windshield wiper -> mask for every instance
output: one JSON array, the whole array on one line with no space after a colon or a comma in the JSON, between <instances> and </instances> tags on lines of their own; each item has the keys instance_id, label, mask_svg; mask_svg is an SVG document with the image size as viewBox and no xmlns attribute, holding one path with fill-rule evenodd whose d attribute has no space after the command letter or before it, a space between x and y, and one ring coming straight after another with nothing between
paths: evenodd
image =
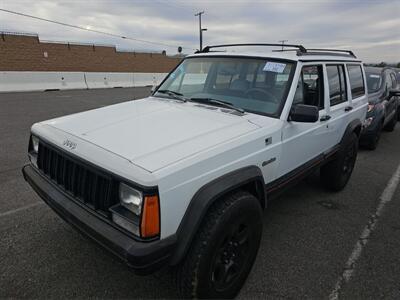
<instances>
[{"instance_id":1,"label":"windshield wiper","mask_svg":"<svg viewBox=\"0 0 400 300\"><path fill-rule=\"evenodd\" d=\"M235 110L241 113L245 113L245 110L239 107L234 106L232 103L226 101L214 99L212 98L190 98L189 100L197 102L203 102L209 104L214 104Z\"/></svg>"},{"instance_id":2,"label":"windshield wiper","mask_svg":"<svg viewBox=\"0 0 400 300\"><path fill-rule=\"evenodd\" d=\"M187 100L181 93L169 90L157 90L157 93L161 93L166 94L171 97L175 99L179 100L183 102L187 102Z\"/></svg>"}]
</instances>

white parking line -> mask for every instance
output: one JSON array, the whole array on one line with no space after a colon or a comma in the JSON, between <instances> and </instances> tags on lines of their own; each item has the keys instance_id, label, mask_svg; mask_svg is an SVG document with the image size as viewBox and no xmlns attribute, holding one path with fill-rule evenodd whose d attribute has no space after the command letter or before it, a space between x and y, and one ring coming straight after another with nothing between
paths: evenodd
<instances>
[{"instance_id":1,"label":"white parking line","mask_svg":"<svg viewBox=\"0 0 400 300\"><path fill-rule=\"evenodd\" d=\"M8 216L21 211L29 209L36 206L44 204L44 202L36 202L32 204L31 204L15 209L11 210L1 213L0 214L0 218L3 217Z\"/></svg>"},{"instance_id":2,"label":"white parking line","mask_svg":"<svg viewBox=\"0 0 400 300\"><path fill-rule=\"evenodd\" d=\"M330 300L335 300L339 299L340 291L343 285L347 283L351 278L355 269L356 264L361 255L361 254L367 243L371 234L375 228L377 223L379 219L382 215L385 205L391 201L398 185L400 180L400 165L399 165L388 183L380 197L380 201L374 213L369 216L369 221L363 230L354 248L345 265L344 270L341 276L339 277L333 290L330 294L329 297Z\"/></svg>"}]
</instances>

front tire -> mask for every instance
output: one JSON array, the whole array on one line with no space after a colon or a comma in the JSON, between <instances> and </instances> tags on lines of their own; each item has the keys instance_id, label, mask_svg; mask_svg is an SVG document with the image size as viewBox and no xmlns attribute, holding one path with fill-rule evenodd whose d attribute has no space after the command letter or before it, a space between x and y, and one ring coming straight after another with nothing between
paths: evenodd
<instances>
[{"instance_id":1,"label":"front tire","mask_svg":"<svg viewBox=\"0 0 400 300\"><path fill-rule=\"evenodd\" d=\"M339 191L343 189L346 185L353 171L357 155L358 147L358 136L353 132L348 139L344 143L342 147L336 155L335 159L325 165L321 167L321 177L322 181L327 188L333 191Z\"/></svg>"},{"instance_id":2,"label":"front tire","mask_svg":"<svg viewBox=\"0 0 400 300\"><path fill-rule=\"evenodd\" d=\"M186 257L177 270L177 285L182 297L187 298L232 298L237 295L244 283L251 269L257 254L260 242L262 230L262 211L259 201L252 194L242 191L229 195L213 204L207 213L198 231Z\"/></svg>"}]
</instances>

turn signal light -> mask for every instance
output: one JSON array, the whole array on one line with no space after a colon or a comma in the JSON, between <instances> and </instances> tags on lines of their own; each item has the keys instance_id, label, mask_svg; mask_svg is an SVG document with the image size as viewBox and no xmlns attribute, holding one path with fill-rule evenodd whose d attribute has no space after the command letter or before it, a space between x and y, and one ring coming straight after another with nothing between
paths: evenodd
<instances>
[{"instance_id":1,"label":"turn signal light","mask_svg":"<svg viewBox=\"0 0 400 300\"><path fill-rule=\"evenodd\" d=\"M141 226L141 237L146 238L153 237L159 235L160 231L160 217L159 200L158 196L145 196L142 215Z\"/></svg>"}]
</instances>

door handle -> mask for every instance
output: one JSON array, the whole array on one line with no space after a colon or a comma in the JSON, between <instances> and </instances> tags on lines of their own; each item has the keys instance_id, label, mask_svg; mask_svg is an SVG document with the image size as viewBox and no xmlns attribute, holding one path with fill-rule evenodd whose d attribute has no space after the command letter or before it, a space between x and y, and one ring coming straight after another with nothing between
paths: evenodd
<instances>
[{"instance_id":1,"label":"door handle","mask_svg":"<svg viewBox=\"0 0 400 300\"><path fill-rule=\"evenodd\" d=\"M332 116L327 115L325 115L321 117L320 119L321 123L323 121L327 121L332 118L330 117Z\"/></svg>"},{"instance_id":2,"label":"door handle","mask_svg":"<svg viewBox=\"0 0 400 300\"><path fill-rule=\"evenodd\" d=\"M345 112L348 112L352 110L354 108L352 106L349 106L345 107L344 111L345 109Z\"/></svg>"}]
</instances>

